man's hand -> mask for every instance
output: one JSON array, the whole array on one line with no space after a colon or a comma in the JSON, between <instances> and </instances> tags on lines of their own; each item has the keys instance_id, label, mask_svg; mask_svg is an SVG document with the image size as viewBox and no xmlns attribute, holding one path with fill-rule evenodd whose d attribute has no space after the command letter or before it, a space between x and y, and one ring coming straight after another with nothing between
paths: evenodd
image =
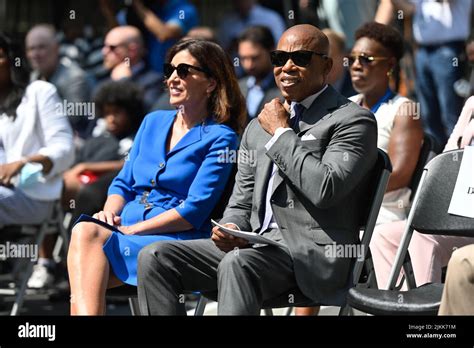
<instances>
[{"instance_id":1,"label":"man's hand","mask_svg":"<svg viewBox=\"0 0 474 348\"><path fill-rule=\"evenodd\" d=\"M7 164L1 165L0 166L0 185L6 186L10 186L11 184L11 179L15 176L20 172L24 165L24 162L20 161L15 161L17 162L12 162Z\"/></svg>"},{"instance_id":2,"label":"man's hand","mask_svg":"<svg viewBox=\"0 0 474 348\"><path fill-rule=\"evenodd\" d=\"M289 114L279 99L277 97L268 103L266 103L263 109L258 116L258 120L263 129L267 132L273 136L277 128L281 127L285 128L289 128Z\"/></svg>"},{"instance_id":3,"label":"man's hand","mask_svg":"<svg viewBox=\"0 0 474 348\"><path fill-rule=\"evenodd\" d=\"M94 218L113 226L119 226L121 223L121 217L115 214L115 212L109 211L101 211L93 215L93 219Z\"/></svg>"},{"instance_id":4,"label":"man's hand","mask_svg":"<svg viewBox=\"0 0 474 348\"><path fill-rule=\"evenodd\" d=\"M221 250L225 252L229 252L235 248L240 248L244 247L248 245L248 241L244 239L233 236L220 230L216 225L212 230L212 234L211 238L217 247ZM231 223L222 225L229 228L236 229L236 225Z\"/></svg>"}]
</instances>

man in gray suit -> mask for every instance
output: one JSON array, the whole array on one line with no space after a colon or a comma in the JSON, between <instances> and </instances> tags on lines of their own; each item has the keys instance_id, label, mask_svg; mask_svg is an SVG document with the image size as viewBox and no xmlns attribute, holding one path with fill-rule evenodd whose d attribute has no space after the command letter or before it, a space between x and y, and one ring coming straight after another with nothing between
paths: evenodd
<instances>
[{"instance_id":1,"label":"man in gray suit","mask_svg":"<svg viewBox=\"0 0 474 348\"><path fill-rule=\"evenodd\" d=\"M181 294L190 291L218 291L218 315L258 315L263 301L297 290L313 301L329 305L339 303L344 298L350 278L352 258L327 253L327 246L358 243L360 209L365 209L360 203L368 185L367 178L377 159L377 131L374 116L335 91L325 82L333 63L328 56L328 38L318 29L310 25L297 25L287 30L282 36L272 57L275 79L286 102L275 99L266 105L258 117L250 122L242 138L235 187L221 223L230 227L253 231L283 243L286 247L264 246L249 246L246 240L235 238L216 228L212 232L212 238L201 240L161 242L147 246L139 253L138 280L138 292L141 312L145 314L173 315L186 313Z\"/></svg>"}]
</instances>

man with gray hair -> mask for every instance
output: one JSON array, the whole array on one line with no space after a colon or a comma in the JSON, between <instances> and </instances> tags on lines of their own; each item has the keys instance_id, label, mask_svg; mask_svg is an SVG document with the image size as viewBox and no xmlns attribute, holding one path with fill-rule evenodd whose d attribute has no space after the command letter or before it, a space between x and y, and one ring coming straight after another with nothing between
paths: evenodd
<instances>
[{"instance_id":1,"label":"man with gray hair","mask_svg":"<svg viewBox=\"0 0 474 348\"><path fill-rule=\"evenodd\" d=\"M63 105L77 104L83 110L82 104L89 101L90 95L90 86L88 82L86 73L76 64L67 58L60 58L59 51L59 44L56 38L56 32L53 26L48 24L37 24L27 34L25 42L27 59L33 70L30 77L31 81L42 80L52 83L57 89L58 93L63 101ZM68 112L68 118L75 133L82 138L87 138L88 118L92 115L82 115ZM76 108L67 108L67 110L76 110Z\"/></svg>"}]
</instances>

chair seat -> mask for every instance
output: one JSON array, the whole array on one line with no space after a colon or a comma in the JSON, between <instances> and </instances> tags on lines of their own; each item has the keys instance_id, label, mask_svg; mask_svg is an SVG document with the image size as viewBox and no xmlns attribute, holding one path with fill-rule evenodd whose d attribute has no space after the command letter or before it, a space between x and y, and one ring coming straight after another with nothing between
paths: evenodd
<instances>
[{"instance_id":1,"label":"chair seat","mask_svg":"<svg viewBox=\"0 0 474 348\"><path fill-rule=\"evenodd\" d=\"M436 283L430 283L408 291L383 290L367 288L353 288L349 290L347 301L350 306L363 312L375 315L437 315L441 300L444 284Z\"/></svg>"}]
</instances>

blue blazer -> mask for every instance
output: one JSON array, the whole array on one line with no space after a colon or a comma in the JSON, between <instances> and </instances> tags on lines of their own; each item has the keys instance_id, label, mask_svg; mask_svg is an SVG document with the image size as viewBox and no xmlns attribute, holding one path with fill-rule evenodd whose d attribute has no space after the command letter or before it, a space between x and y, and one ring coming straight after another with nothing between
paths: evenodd
<instances>
[{"instance_id":1,"label":"blue blazer","mask_svg":"<svg viewBox=\"0 0 474 348\"><path fill-rule=\"evenodd\" d=\"M121 214L123 225L131 225L158 215L173 208L199 232L210 231L210 215L223 192L233 166L226 153L236 151L238 144L238 138L235 132L227 126L219 124L209 119L203 124L199 124L189 130L170 152L166 153L166 141L177 113L175 109L172 111L155 111L145 117L134 140L134 144L126 160L123 168L109 187L108 195L117 194L123 197L127 202Z\"/></svg>"}]
</instances>

